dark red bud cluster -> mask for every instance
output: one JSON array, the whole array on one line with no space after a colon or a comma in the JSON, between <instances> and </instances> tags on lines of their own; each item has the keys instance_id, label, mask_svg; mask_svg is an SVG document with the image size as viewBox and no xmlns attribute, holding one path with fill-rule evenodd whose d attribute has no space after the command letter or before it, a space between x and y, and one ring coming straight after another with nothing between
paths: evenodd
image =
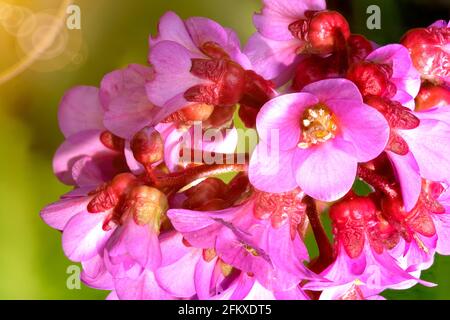
<instances>
[{"instance_id":1,"label":"dark red bud cluster","mask_svg":"<svg viewBox=\"0 0 450 320\"><path fill-rule=\"evenodd\" d=\"M338 246L342 245L350 258L357 258L361 253L367 240L373 249L380 253L385 249L392 249L398 241L399 237L394 228L386 221L372 198L352 195L330 207L330 215L333 225L333 232Z\"/></svg>"}]
</instances>

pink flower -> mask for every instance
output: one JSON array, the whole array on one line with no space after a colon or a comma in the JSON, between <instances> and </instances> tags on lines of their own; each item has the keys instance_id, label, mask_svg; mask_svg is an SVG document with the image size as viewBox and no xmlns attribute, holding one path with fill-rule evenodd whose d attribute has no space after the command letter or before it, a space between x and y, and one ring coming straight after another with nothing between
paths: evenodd
<instances>
[{"instance_id":1,"label":"pink flower","mask_svg":"<svg viewBox=\"0 0 450 320\"><path fill-rule=\"evenodd\" d=\"M219 211L195 211L179 209L169 210L168 215L176 230L182 233L186 240L193 246L206 249L213 248L221 260L239 270L253 274L259 283L269 290L282 291L290 290L296 287L302 279L315 276L305 268L301 261L308 259L307 252L302 240L297 233L297 227L304 218L303 204L301 204L302 194L297 191L288 194L274 195L257 192L244 204ZM292 208L288 203L295 204Z\"/></svg>"},{"instance_id":2,"label":"pink flower","mask_svg":"<svg viewBox=\"0 0 450 320\"><path fill-rule=\"evenodd\" d=\"M246 53L255 67L255 71L260 74L265 78L274 80L279 85L285 83L292 74L301 58L298 54L305 45L304 39L299 38L293 30L292 26L301 21L306 19L306 15L308 11L318 11L326 9L326 4L324 0L264 0L262 11L254 15L254 23L258 31L250 39L245 49Z\"/></svg>"},{"instance_id":3,"label":"pink flower","mask_svg":"<svg viewBox=\"0 0 450 320\"><path fill-rule=\"evenodd\" d=\"M255 150L250 163L249 174L250 180L256 188L269 192L284 192L292 190L298 186L307 194L319 200L328 201L337 200L349 191L355 179L358 162L366 162L378 156L384 149L388 140L389 130L385 119L380 113L363 103L361 95L353 83L343 79L322 80L307 86L301 93L290 94L278 97L270 101L262 108L257 120L257 128L261 141ZM278 157L274 156L274 152L278 152ZM273 180L278 181L274 186ZM269 159L268 152L272 153Z\"/></svg>"},{"instance_id":4,"label":"pink flower","mask_svg":"<svg viewBox=\"0 0 450 320\"><path fill-rule=\"evenodd\" d=\"M155 74L155 79L146 85L147 91L150 101L174 112L184 108L190 108L194 110L218 107L232 107L239 102L243 108L249 107L259 109L274 93L271 83L265 80L252 71L252 67L247 57L241 52L239 39L233 30L223 27L209 19L197 17L182 21L174 12L168 12L160 19L158 36L150 39L150 47L149 61L154 66Z\"/></svg>"}]
</instances>

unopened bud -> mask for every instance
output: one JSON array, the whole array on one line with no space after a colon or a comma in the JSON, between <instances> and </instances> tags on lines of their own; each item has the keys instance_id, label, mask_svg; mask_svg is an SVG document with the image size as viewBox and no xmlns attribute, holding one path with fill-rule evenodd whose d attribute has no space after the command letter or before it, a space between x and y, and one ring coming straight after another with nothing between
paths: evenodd
<instances>
[{"instance_id":1,"label":"unopened bud","mask_svg":"<svg viewBox=\"0 0 450 320\"><path fill-rule=\"evenodd\" d=\"M347 72L347 78L356 84L364 97L371 96L390 98L394 97L397 91L396 86L390 81L393 73L392 67L383 64L379 64L365 61L353 65Z\"/></svg>"},{"instance_id":2,"label":"unopened bud","mask_svg":"<svg viewBox=\"0 0 450 320\"><path fill-rule=\"evenodd\" d=\"M346 19L339 13L335 11L320 11L311 16L305 40L309 43L310 48L309 51L319 54L328 54L333 53L338 46L340 41L346 41L350 35L350 28Z\"/></svg>"},{"instance_id":3,"label":"unopened bud","mask_svg":"<svg viewBox=\"0 0 450 320\"><path fill-rule=\"evenodd\" d=\"M155 163L163 159L164 153L164 143L160 133L153 128L147 127L136 133L136 134L131 141L130 146L134 156L137 161L143 165L147 165Z\"/></svg>"},{"instance_id":4,"label":"unopened bud","mask_svg":"<svg viewBox=\"0 0 450 320\"><path fill-rule=\"evenodd\" d=\"M159 232L163 218L168 209L168 201L166 195L157 189L155 188L142 185L143 186L138 186L132 189L129 195L126 206L128 211L132 216L137 225L150 225L155 231Z\"/></svg>"}]
</instances>

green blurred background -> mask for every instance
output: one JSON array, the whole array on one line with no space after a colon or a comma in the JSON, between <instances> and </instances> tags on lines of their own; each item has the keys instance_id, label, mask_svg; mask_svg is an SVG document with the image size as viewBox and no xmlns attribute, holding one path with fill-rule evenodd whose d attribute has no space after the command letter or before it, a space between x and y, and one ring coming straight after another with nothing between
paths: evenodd
<instances>
[{"instance_id":1,"label":"green blurred background","mask_svg":"<svg viewBox=\"0 0 450 320\"><path fill-rule=\"evenodd\" d=\"M155 32L158 17L168 10L174 10L183 17L196 15L209 17L237 31L244 42L253 32L251 15L261 7L259 0L130 0L126 1L110 0L75 0L74 4L81 8L81 30L69 30L63 27L49 50L23 72L0 86L0 299L103 299L107 293L90 289L83 286L78 290L67 290L67 268L73 264L66 259L61 249L60 234L46 226L39 218L39 210L68 190L53 175L51 165L52 155L63 139L59 131L56 117L59 100L67 89L78 84L97 85L105 73L132 63L146 63L148 34ZM449 19L448 0L434 1L409 1L343 0L329 2L331 7L341 9L349 19L355 33L362 33L381 44L397 41L409 27L429 25L438 18ZM62 0L0 1L0 74L20 61L47 32L58 9L63 4ZM384 296L393 299L450 299L450 257L437 257L435 265L424 274L424 279L438 283L439 287L430 289L418 286L408 291L388 292ZM372 4L380 5L382 15L382 30L369 31L366 27L366 7Z\"/></svg>"}]
</instances>

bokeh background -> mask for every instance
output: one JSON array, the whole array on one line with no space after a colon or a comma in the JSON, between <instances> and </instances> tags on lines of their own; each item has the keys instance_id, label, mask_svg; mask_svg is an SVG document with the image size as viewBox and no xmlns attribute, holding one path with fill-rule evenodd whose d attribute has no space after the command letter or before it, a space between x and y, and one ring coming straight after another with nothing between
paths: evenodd
<instances>
[{"instance_id":1,"label":"bokeh background","mask_svg":"<svg viewBox=\"0 0 450 320\"><path fill-rule=\"evenodd\" d=\"M59 100L67 89L78 84L98 85L104 74L131 63L146 63L148 35L156 31L158 17L168 10L174 10L183 17L194 16L208 16L226 26L234 28L244 42L254 31L251 20L252 13L260 8L260 0L130 0L126 1L110 0L76 0L72 2L81 8L81 30L69 30L65 25L67 1L63 0L0 0L0 299L103 299L107 293L90 289L83 286L78 290L69 290L66 285L67 268L73 264L65 258L61 248L59 233L46 226L39 218L39 209L53 201L69 189L57 181L52 172L51 161L54 152L63 139L59 131L56 117ZM449 19L450 0L338 0L329 2L329 6L343 11L351 23L354 32L363 34L381 44L398 41L404 32L413 26L426 26L438 19ZM408 291L388 292L384 295L391 299L450 299L450 257L437 257L436 262L432 268L424 273L424 279L438 283L438 288L426 288L418 286ZM366 8L374 3L380 6L382 15L382 29L370 31L366 26ZM40 46L47 41L51 44L47 50L39 52ZM58 14L64 20L58 20Z\"/></svg>"}]
</instances>

